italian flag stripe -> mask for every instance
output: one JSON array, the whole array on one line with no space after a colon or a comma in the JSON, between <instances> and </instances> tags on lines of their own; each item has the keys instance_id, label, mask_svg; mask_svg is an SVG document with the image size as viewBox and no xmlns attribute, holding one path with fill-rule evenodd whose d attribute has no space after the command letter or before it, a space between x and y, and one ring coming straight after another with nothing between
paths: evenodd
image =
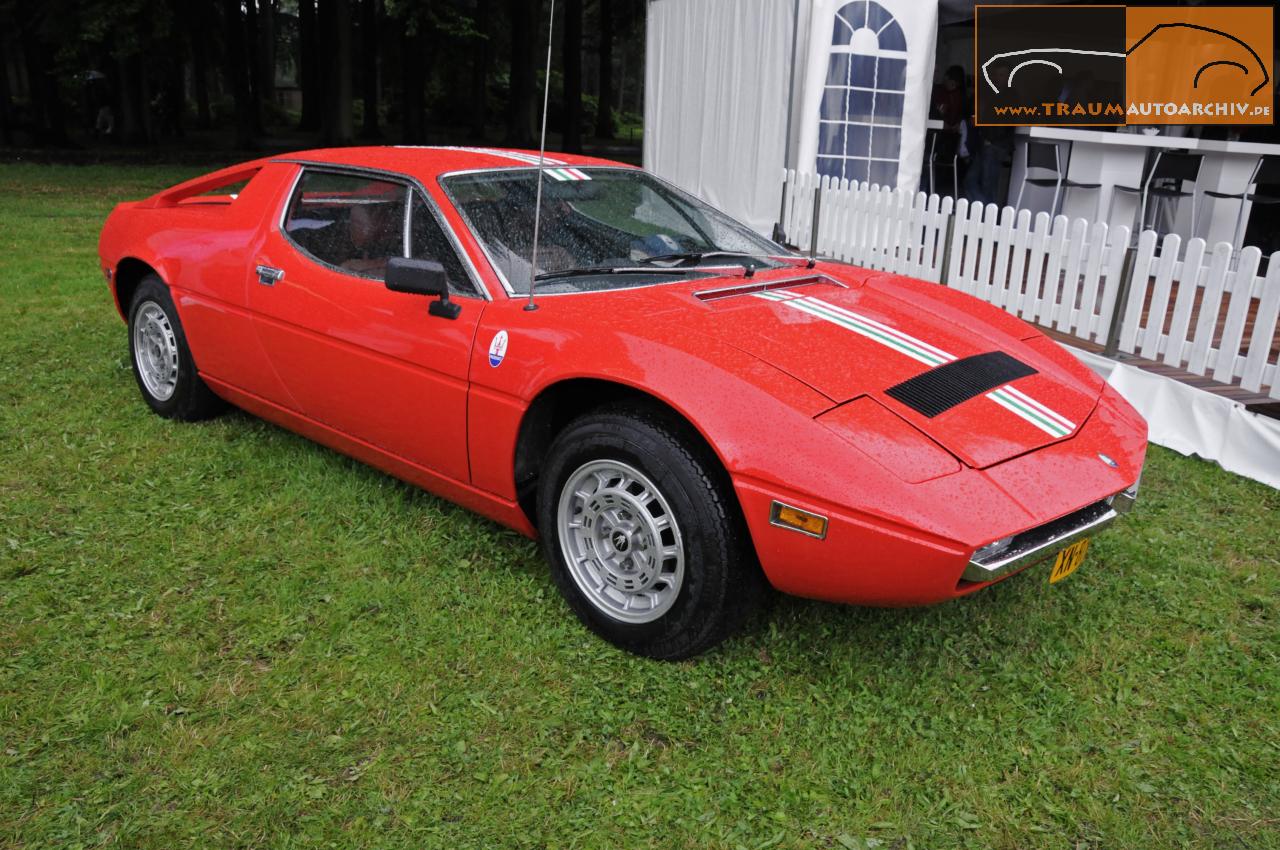
<instances>
[{"instance_id":1,"label":"italian flag stripe","mask_svg":"<svg viewBox=\"0 0 1280 850\"><path fill-rule=\"evenodd\" d=\"M1031 407L1021 402L1002 390L998 390L988 394L989 398L1010 410L1052 436L1057 437L1064 437L1071 432Z\"/></svg>"},{"instance_id":2,"label":"italian flag stripe","mask_svg":"<svg viewBox=\"0 0 1280 850\"><path fill-rule=\"evenodd\" d=\"M751 293L756 297L777 303L781 303L862 335L929 366L939 366L957 359L954 355L862 315L822 300L786 290L775 290ZM1066 437L1076 428L1074 423L1011 385L1005 385L999 389L986 394L987 398L1055 438Z\"/></svg>"},{"instance_id":3,"label":"italian flag stripe","mask_svg":"<svg viewBox=\"0 0 1280 850\"><path fill-rule=\"evenodd\" d=\"M811 297L806 300L820 305L834 312L877 328L886 333L896 337L915 347L932 353L945 362L957 359L954 355L933 346L923 341L913 337L900 330L893 328L844 308Z\"/></svg>"},{"instance_id":4,"label":"italian flag stripe","mask_svg":"<svg viewBox=\"0 0 1280 850\"><path fill-rule=\"evenodd\" d=\"M945 361L928 351L889 334L865 322L856 320L833 312L809 299L797 299L789 304L795 308L827 320L879 342L930 366L939 365Z\"/></svg>"},{"instance_id":5,"label":"italian flag stripe","mask_svg":"<svg viewBox=\"0 0 1280 850\"><path fill-rule=\"evenodd\" d=\"M590 176L578 169L572 168L551 168L546 170L548 174L558 181L576 181L591 180Z\"/></svg>"},{"instance_id":6,"label":"italian flag stripe","mask_svg":"<svg viewBox=\"0 0 1280 850\"><path fill-rule=\"evenodd\" d=\"M1075 429L1075 424L1069 420L1019 390L1011 385L1006 385L1000 388L1015 400L1026 404L1054 421L1069 432Z\"/></svg>"}]
</instances>

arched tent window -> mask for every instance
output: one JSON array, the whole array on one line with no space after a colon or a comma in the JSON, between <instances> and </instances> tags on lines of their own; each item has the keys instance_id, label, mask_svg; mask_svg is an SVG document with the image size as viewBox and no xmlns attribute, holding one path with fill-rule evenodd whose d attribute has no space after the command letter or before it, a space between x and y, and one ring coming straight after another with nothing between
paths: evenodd
<instances>
[{"instance_id":1,"label":"arched tent window","mask_svg":"<svg viewBox=\"0 0 1280 850\"><path fill-rule=\"evenodd\" d=\"M906 41L901 27L890 12L873 0L856 0L845 5L835 13L828 68L819 115L817 171L824 175L896 187L901 140L907 63Z\"/></svg>"}]
</instances>

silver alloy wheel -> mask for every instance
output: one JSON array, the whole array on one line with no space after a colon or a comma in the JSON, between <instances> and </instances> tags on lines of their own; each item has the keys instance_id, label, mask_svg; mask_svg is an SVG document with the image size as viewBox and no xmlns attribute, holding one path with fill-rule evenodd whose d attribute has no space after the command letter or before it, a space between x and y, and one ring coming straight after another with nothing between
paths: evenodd
<instances>
[{"instance_id":1,"label":"silver alloy wheel","mask_svg":"<svg viewBox=\"0 0 1280 850\"><path fill-rule=\"evenodd\" d=\"M678 597L684 578L685 560L679 525L665 497L649 478L635 468L616 460L598 460L586 463L569 476L561 492L557 512L557 523L561 550L573 580L593 606L615 620L630 623L645 623L658 619L670 609Z\"/></svg>"},{"instance_id":2,"label":"silver alloy wheel","mask_svg":"<svg viewBox=\"0 0 1280 850\"><path fill-rule=\"evenodd\" d=\"M175 333L169 318L162 307L154 301L146 301L139 308L135 316L133 335L134 360L139 374L148 393L158 401L166 401L172 396L176 388L179 368L179 352Z\"/></svg>"}]
</instances>

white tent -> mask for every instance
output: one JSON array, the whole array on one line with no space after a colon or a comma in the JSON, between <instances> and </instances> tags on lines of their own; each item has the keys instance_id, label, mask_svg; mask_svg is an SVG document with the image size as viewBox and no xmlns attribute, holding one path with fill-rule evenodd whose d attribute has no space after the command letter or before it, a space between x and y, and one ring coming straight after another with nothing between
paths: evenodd
<instances>
[{"instance_id":1,"label":"white tent","mask_svg":"<svg viewBox=\"0 0 1280 850\"><path fill-rule=\"evenodd\" d=\"M648 0L644 163L649 169L767 233L778 217L783 167L913 189L919 185L939 11L936 0Z\"/></svg>"}]
</instances>

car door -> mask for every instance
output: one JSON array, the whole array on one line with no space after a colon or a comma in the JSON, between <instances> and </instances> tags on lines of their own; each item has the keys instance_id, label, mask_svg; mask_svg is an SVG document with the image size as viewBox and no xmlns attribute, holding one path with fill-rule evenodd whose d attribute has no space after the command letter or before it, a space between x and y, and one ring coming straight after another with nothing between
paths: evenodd
<instances>
[{"instance_id":1,"label":"car door","mask_svg":"<svg viewBox=\"0 0 1280 850\"><path fill-rule=\"evenodd\" d=\"M466 444L466 411L470 349L486 300L483 289L463 260L434 203L408 181L379 174L304 167L281 218L264 234L249 285L249 302L263 347L288 391L290 405L309 418L381 450L458 481L470 481ZM395 255L435 260L444 266L452 298L462 308L456 319L434 316L428 312L431 297L388 291L383 281L387 260Z\"/></svg>"}]
</instances>

